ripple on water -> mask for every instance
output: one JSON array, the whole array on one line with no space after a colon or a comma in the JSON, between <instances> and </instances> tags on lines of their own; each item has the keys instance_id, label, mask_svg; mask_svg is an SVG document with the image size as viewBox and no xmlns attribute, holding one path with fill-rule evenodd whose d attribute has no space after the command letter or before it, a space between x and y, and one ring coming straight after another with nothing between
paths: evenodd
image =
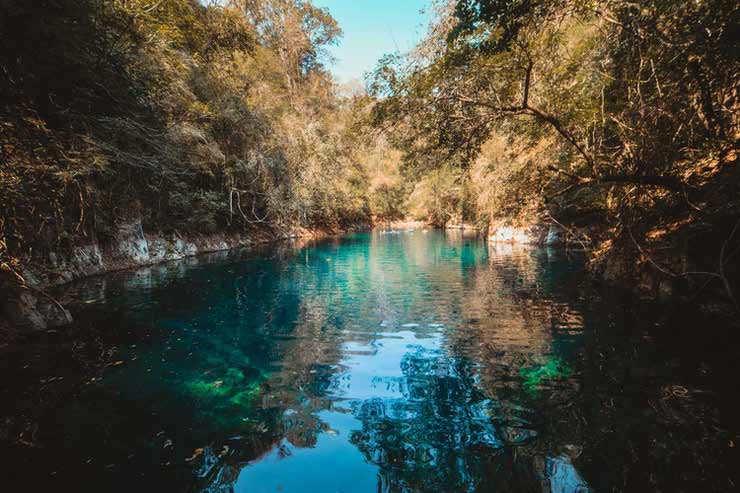
<instances>
[{"instance_id":1,"label":"ripple on water","mask_svg":"<svg viewBox=\"0 0 740 493\"><path fill-rule=\"evenodd\" d=\"M519 250L509 245L490 246L474 238L431 231L426 234L360 235L313 245L302 250L242 253L153 268L144 272L109 276L76 286L74 296L95 302L79 306L78 317L116 332L115 359L125 363L110 367L56 411L67 431L63 440L50 437L45 449L58 455L59 485L87 476L91 489L121 491L137 488L190 491L353 491L357 492L530 491L547 485L548 491L576 492L588 487L578 468L590 463L590 478L609 477L591 443L609 442L603 430L618 429L631 434L623 415L645 416L625 394L623 386L605 385L601 368L616 368L609 377L618 381L620 360L602 350L603 340L591 337L598 310L583 305L583 296L566 289L580 270L580 263L550 250ZM563 451L566 446L590 455L586 462ZM588 395L606 395L606 401L595 403ZM105 470L98 463L118 465Z\"/></svg>"}]
</instances>

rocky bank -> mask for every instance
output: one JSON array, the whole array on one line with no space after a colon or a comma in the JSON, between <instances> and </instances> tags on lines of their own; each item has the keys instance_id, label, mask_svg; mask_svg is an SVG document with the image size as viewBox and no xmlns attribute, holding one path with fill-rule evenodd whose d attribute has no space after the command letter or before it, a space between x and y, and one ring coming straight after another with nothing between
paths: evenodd
<instances>
[{"instance_id":1,"label":"rocky bank","mask_svg":"<svg viewBox=\"0 0 740 493\"><path fill-rule=\"evenodd\" d=\"M115 271L182 259L204 253L223 251L287 238L318 238L329 233L299 229L277 238L266 234L238 235L221 233L212 235L186 236L177 234L147 233L139 219L120 225L110 241L102 242L97 240L71 248L67 253L51 252L44 261L35 263L22 271L27 286L17 289L7 289L0 299L0 318L21 332L33 332L72 323L72 317L68 310L45 292L47 288L68 283L78 279Z\"/></svg>"},{"instance_id":2,"label":"rocky bank","mask_svg":"<svg viewBox=\"0 0 740 493\"><path fill-rule=\"evenodd\" d=\"M573 238L561 227L554 224L549 224L542 222L532 224L523 226L514 226L503 223L494 223L489 228L488 237L488 241L493 244L500 243L526 245L537 245L554 246L579 241Z\"/></svg>"}]
</instances>

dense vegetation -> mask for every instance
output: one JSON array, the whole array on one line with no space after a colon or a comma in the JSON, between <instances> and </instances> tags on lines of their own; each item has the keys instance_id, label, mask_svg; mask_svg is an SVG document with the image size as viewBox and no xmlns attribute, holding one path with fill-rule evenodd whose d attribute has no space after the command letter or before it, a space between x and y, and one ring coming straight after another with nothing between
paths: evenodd
<instances>
[{"instance_id":1,"label":"dense vegetation","mask_svg":"<svg viewBox=\"0 0 740 493\"><path fill-rule=\"evenodd\" d=\"M354 131L355 107L362 107L361 97L343 96L324 67L327 46L336 42L342 31L329 13L301 0L245 0L230 2L199 2L195 0L94 0L62 1L43 0L31 2L0 2L0 203L0 256L6 269L17 269L18 263L95 238L103 242L112 235L118 222L141 218L146 230L192 234L260 229L276 235L298 227L311 228L345 226L368 221L367 177L358 156L372 151L372 139Z\"/></svg>"},{"instance_id":2,"label":"dense vegetation","mask_svg":"<svg viewBox=\"0 0 740 493\"><path fill-rule=\"evenodd\" d=\"M342 33L331 14L303 0L239 0L206 2L194 0L97 0L16 2L1 0L0 13L0 258L5 273L18 273L22 264L86 241L111 239L119 223L140 218L146 230L186 234L266 232L280 236L297 228L331 228L411 216L439 225L465 220L487 229L491 224L557 222L613 277L637 276L646 267L663 276L715 287L736 306L734 279L740 278L740 175L737 168L740 8L733 0L627 2L623 0L439 0L427 38L409 55L387 55L368 78L368 93L340 89L326 70L327 49Z\"/></svg>"},{"instance_id":3,"label":"dense vegetation","mask_svg":"<svg viewBox=\"0 0 740 493\"><path fill-rule=\"evenodd\" d=\"M370 86L379 103L374 108L374 124L392 131L392 143L405 151L404 166L421 179L418 186L443 196L425 214L441 223L461 214L486 226L493 221L528 224L538 220L563 222L612 275L635 275L643 264L669 278L689 278L703 286L709 280L734 303L740 246L740 175L737 164L740 54L740 8L734 0L691 1L651 0L636 3L620 0L596 2L580 0L460 0L438 4L438 18L425 41L408 57L387 56L375 71Z\"/></svg>"}]
</instances>

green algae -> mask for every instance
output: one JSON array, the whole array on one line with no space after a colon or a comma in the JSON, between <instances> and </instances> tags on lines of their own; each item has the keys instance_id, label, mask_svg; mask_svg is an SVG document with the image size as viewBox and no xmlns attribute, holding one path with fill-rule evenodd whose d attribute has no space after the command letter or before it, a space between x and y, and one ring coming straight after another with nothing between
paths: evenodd
<instances>
[{"instance_id":1,"label":"green algae","mask_svg":"<svg viewBox=\"0 0 740 493\"><path fill-rule=\"evenodd\" d=\"M206 401L211 405L221 408L228 407L233 407L245 410L253 408L260 393L262 383L267 380L268 376L260 372L253 378L247 378L242 370L235 368L228 368L221 374L210 372L206 378L197 378L184 382L185 393L191 398L200 401Z\"/></svg>"},{"instance_id":2,"label":"green algae","mask_svg":"<svg viewBox=\"0 0 740 493\"><path fill-rule=\"evenodd\" d=\"M539 394L542 385L549 381L563 379L571 375L571 370L558 356L552 356L542 364L538 364L520 369L520 375L523 380L523 386L526 392L530 394Z\"/></svg>"}]
</instances>

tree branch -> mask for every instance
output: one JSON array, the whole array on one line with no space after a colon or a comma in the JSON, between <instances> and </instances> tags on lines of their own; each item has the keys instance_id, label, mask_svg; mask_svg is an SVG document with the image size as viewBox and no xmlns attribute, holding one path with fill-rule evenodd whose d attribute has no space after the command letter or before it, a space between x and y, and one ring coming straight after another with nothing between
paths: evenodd
<instances>
[{"instance_id":1,"label":"tree branch","mask_svg":"<svg viewBox=\"0 0 740 493\"><path fill-rule=\"evenodd\" d=\"M548 169L554 172L565 176L575 181L575 182L551 197L559 196L575 188L588 185L616 184L635 185L647 185L662 188L673 191L682 191L687 188L687 184L676 178L668 176L628 174L594 177L583 177L550 165Z\"/></svg>"}]
</instances>

